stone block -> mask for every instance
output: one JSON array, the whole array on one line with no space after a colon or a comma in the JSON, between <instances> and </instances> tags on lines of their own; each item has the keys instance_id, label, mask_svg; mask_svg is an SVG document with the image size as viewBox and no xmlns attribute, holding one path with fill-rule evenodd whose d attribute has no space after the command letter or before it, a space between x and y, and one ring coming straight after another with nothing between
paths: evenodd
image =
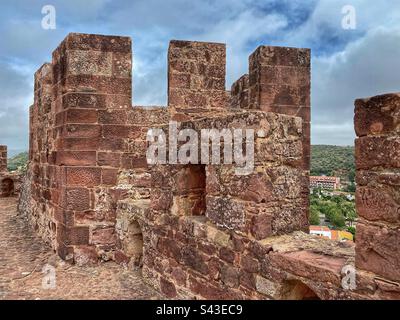
<instances>
[{"instance_id":1,"label":"stone block","mask_svg":"<svg viewBox=\"0 0 400 320\"><path fill-rule=\"evenodd\" d=\"M57 165L76 166L91 166L96 165L96 151L57 151L55 156L56 160L55 164Z\"/></svg>"},{"instance_id":2,"label":"stone block","mask_svg":"<svg viewBox=\"0 0 400 320\"><path fill-rule=\"evenodd\" d=\"M369 135L374 135L394 133L399 132L397 127L400 122L398 115L400 111L400 95L396 93L397 94L387 94L365 99L357 99L355 102L355 116L354 118L355 130L358 137Z\"/></svg>"},{"instance_id":3,"label":"stone block","mask_svg":"<svg viewBox=\"0 0 400 320\"><path fill-rule=\"evenodd\" d=\"M372 272L393 281L400 281L400 227L383 227L375 226L365 223L359 222L357 225L356 250L356 267L360 269Z\"/></svg>"},{"instance_id":4,"label":"stone block","mask_svg":"<svg viewBox=\"0 0 400 320\"><path fill-rule=\"evenodd\" d=\"M376 167L393 168L400 168L400 138L394 137L389 138L381 136L367 136L358 138L355 141L355 151L356 165L357 169L371 169Z\"/></svg>"},{"instance_id":5,"label":"stone block","mask_svg":"<svg viewBox=\"0 0 400 320\"><path fill-rule=\"evenodd\" d=\"M388 223L400 223L400 198L395 188L386 186L376 187L363 187L361 186L357 188L356 195L356 206L358 215L370 221L380 221Z\"/></svg>"},{"instance_id":6,"label":"stone block","mask_svg":"<svg viewBox=\"0 0 400 320\"><path fill-rule=\"evenodd\" d=\"M67 186L78 186L91 187L96 186L101 184L101 168L95 167L65 167L64 169L66 181Z\"/></svg>"}]
</instances>

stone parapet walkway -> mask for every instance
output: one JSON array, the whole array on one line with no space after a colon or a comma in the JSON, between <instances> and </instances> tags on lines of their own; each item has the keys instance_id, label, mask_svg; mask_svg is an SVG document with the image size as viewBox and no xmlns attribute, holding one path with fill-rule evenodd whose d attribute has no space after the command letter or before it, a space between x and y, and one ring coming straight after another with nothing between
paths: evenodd
<instances>
[{"instance_id":1,"label":"stone parapet walkway","mask_svg":"<svg viewBox=\"0 0 400 320\"><path fill-rule=\"evenodd\" d=\"M143 281L139 271L132 271L126 270L113 262L107 262L95 267L80 267L66 263L59 259L34 233L23 216L17 214L17 198L0 198L0 299L115 299L159 299L160 295ZM41 285L45 275L42 271L45 265L54 266L55 274L55 289Z\"/></svg>"}]
</instances>

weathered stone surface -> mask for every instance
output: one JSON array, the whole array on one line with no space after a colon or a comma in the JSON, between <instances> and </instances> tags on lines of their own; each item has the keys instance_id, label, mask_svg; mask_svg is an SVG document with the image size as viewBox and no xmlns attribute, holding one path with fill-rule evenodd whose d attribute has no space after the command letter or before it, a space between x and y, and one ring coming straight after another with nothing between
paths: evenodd
<instances>
[{"instance_id":1,"label":"weathered stone surface","mask_svg":"<svg viewBox=\"0 0 400 320\"><path fill-rule=\"evenodd\" d=\"M388 138L380 136L367 136L356 139L355 144L356 165L358 169L371 169L375 167L398 168L400 167L400 139L397 137L392 137Z\"/></svg>"},{"instance_id":2,"label":"weathered stone surface","mask_svg":"<svg viewBox=\"0 0 400 320\"><path fill-rule=\"evenodd\" d=\"M223 108L227 102L225 90L225 62L226 56L224 44L182 41L175 40L170 42L168 53L168 102L169 106L188 109L197 107L206 109Z\"/></svg>"},{"instance_id":3,"label":"weathered stone surface","mask_svg":"<svg viewBox=\"0 0 400 320\"><path fill-rule=\"evenodd\" d=\"M398 169L400 165L399 142L399 122L400 100L398 94L387 94L365 99L358 99L355 103L355 127L358 137L356 141L356 159L357 179L356 208L361 218L357 225L356 248L356 256L355 261L358 269L372 272L377 279L383 279L379 289L369 283L368 289L382 299L391 299L397 295L390 293L400 280L399 268L400 260L399 242L400 232L399 226L400 210L399 186L400 182Z\"/></svg>"},{"instance_id":4,"label":"weathered stone surface","mask_svg":"<svg viewBox=\"0 0 400 320\"><path fill-rule=\"evenodd\" d=\"M314 253L309 251L298 251L294 252L272 254L271 258L279 267L296 275L306 278L316 280L316 281L333 283L340 286L341 272L346 260L343 258Z\"/></svg>"},{"instance_id":5,"label":"weathered stone surface","mask_svg":"<svg viewBox=\"0 0 400 320\"><path fill-rule=\"evenodd\" d=\"M240 229L244 224L244 209L243 205L239 202L232 199L228 199L213 197L207 197L207 204L208 208L207 213L207 217L212 221L218 225L224 226L229 229Z\"/></svg>"},{"instance_id":6,"label":"weathered stone surface","mask_svg":"<svg viewBox=\"0 0 400 320\"><path fill-rule=\"evenodd\" d=\"M357 213L362 217L370 221L384 221L390 223L400 223L400 196L395 187L357 187L356 197Z\"/></svg>"},{"instance_id":7,"label":"weathered stone surface","mask_svg":"<svg viewBox=\"0 0 400 320\"><path fill-rule=\"evenodd\" d=\"M357 99L355 102L355 116L354 120L355 124L355 129L357 136L376 135L383 134L398 133L398 125L400 122L400 95L396 93L397 94L391 94L381 95L366 99Z\"/></svg>"},{"instance_id":8,"label":"weathered stone surface","mask_svg":"<svg viewBox=\"0 0 400 320\"><path fill-rule=\"evenodd\" d=\"M237 268L232 267L225 265L221 270L221 279L223 283L229 287L234 288L238 286L239 284L239 272Z\"/></svg>"},{"instance_id":9,"label":"weathered stone surface","mask_svg":"<svg viewBox=\"0 0 400 320\"><path fill-rule=\"evenodd\" d=\"M269 297L273 298L277 295L279 291L279 287L276 283L261 276L256 276L256 290L261 293Z\"/></svg>"},{"instance_id":10,"label":"weathered stone surface","mask_svg":"<svg viewBox=\"0 0 400 320\"><path fill-rule=\"evenodd\" d=\"M177 295L175 287L173 283L163 278L160 279L160 284L161 292L168 298L173 298Z\"/></svg>"},{"instance_id":11,"label":"weathered stone surface","mask_svg":"<svg viewBox=\"0 0 400 320\"><path fill-rule=\"evenodd\" d=\"M0 172L2 172L7 171L7 146L3 145L0 145Z\"/></svg>"},{"instance_id":12,"label":"weathered stone surface","mask_svg":"<svg viewBox=\"0 0 400 320\"><path fill-rule=\"evenodd\" d=\"M247 74L241 77L235 82L233 83L231 88L230 107L233 108L241 108L245 109L248 108L249 98L248 94L249 84L249 75Z\"/></svg>"},{"instance_id":13,"label":"weathered stone surface","mask_svg":"<svg viewBox=\"0 0 400 320\"><path fill-rule=\"evenodd\" d=\"M356 258L356 266L361 269L373 272L390 280L396 281L400 281L400 249L399 245L400 237L400 229L397 227L393 228L373 226L365 223L358 223L357 227Z\"/></svg>"},{"instance_id":14,"label":"weathered stone surface","mask_svg":"<svg viewBox=\"0 0 400 320\"><path fill-rule=\"evenodd\" d=\"M3 262L0 266L1 282L0 300L86 300L121 299L125 300L144 299L162 299L161 295L144 282L141 274L137 271L127 270L111 261L103 264L91 265L98 258L92 247L81 246L77 247L74 258L76 265L71 265L55 255L48 244L44 243L35 231L27 223L25 211L17 212L17 198L0 198L0 255ZM42 269L50 267L55 267L56 287L50 290L42 285L43 276Z\"/></svg>"},{"instance_id":15,"label":"weathered stone surface","mask_svg":"<svg viewBox=\"0 0 400 320\"><path fill-rule=\"evenodd\" d=\"M257 215L252 218L251 231L252 235L258 240L261 240L267 237L272 235L272 216L267 214L260 214L262 215Z\"/></svg>"}]
</instances>

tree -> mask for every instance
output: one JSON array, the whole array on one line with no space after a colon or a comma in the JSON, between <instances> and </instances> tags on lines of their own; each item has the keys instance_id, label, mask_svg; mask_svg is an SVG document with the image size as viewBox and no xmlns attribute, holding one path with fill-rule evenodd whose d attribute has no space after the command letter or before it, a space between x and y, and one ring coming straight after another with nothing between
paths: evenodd
<instances>
[{"instance_id":1,"label":"tree","mask_svg":"<svg viewBox=\"0 0 400 320\"><path fill-rule=\"evenodd\" d=\"M319 216L320 212L313 206L311 206L310 211L310 217L309 219L310 225L319 225L320 223L320 218Z\"/></svg>"},{"instance_id":2,"label":"tree","mask_svg":"<svg viewBox=\"0 0 400 320\"><path fill-rule=\"evenodd\" d=\"M340 211L334 211L332 215L330 219L330 220L335 227L340 228L346 227L345 226L345 218Z\"/></svg>"},{"instance_id":3,"label":"tree","mask_svg":"<svg viewBox=\"0 0 400 320\"><path fill-rule=\"evenodd\" d=\"M353 234L354 238L355 237L356 229L355 228L350 226L351 227L347 227L347 231Z\"/></svg>"},{"instance_id":4,"label":"tree","mask_svg":"<svg viewBox=\"0 0 400 320\"><path fill-rule=\"evenodd\" d=\"M355 170L353 169L352 168L349 172L348 177L349 180L353 185L355 181Z\"/></svg>"},{"instance_id":5,"label":"tree","mask_svg":"<svg viewBox=\"0 0 400 320\"><path fill-rule=\"evenodd\" d=\"M351 182L351 183L347 185L344 191L349 192L355 192L356 190L356 186L354 182Z\"/></svg>"},{"instance_id":6,"label":"tree","mask_svg":"<svg viewBox=\"0 0 400 320\"><path fill-rule=\"evenodd\" d=\"M347 221L350 221L350 226L352 226L352 224L355 220L357 217L355 206L354 202L345 201L347 202L343 202L341 206L342 212L345 217Z\"/></svg>"}]
</instances>

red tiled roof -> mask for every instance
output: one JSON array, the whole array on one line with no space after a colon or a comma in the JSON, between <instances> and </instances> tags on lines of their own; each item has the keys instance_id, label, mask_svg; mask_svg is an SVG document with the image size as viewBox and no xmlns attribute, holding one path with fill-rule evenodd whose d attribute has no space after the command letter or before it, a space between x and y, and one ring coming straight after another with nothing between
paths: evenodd
<instances>
[{"instance_id":1,"label":"red tiled roof","mask_svg":"<svg viewBox=\"0 0 400 320\"><path fill-rule=\"evenodd\" d=\"M330 229L328 227L324 226L309 226L309 230L312 231L330 231Z\"/></svg>"}]
</instances>

